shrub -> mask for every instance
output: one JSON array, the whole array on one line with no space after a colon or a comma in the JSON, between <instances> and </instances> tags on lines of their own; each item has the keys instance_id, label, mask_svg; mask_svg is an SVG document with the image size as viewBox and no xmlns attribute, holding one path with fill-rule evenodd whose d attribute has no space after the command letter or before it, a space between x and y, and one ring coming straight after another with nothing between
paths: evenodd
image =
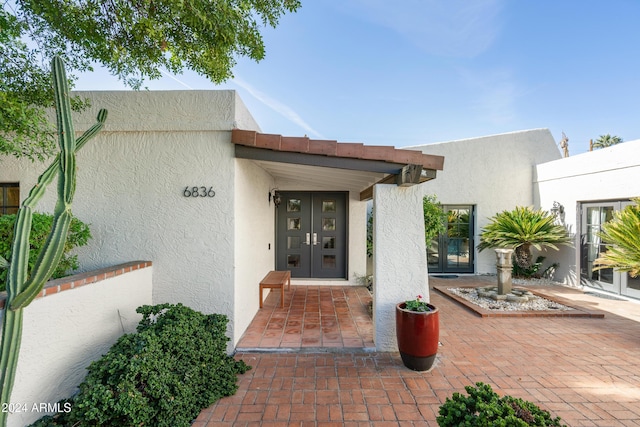
<instances>
[{"instance_id":1,"label":"shrub","mask_svg":"<svg viewBox=\"0 0 640 427\"><path fill-rule=\"evenodd\" d=\"M237 374L246 372L251 367L226 354L226 346L229 339L226 335L227 317L219 314L204 315L180 304L163 304L154 306L141 306L137 311L143 315L136 333L123 335L101 359L92 363L77 395L70 400L71 412L43 418L33 425L38 427L53 426L145 426L170 427L189 426L202 409L209 406L222 397L234 394L237 389Z\"/></svg>"},{"instance_id":2,"label":"shrub","mask_svg":"<svg viewBox=\"0 0 640 427\"><path fill-rule=\"evenodd\" d=\"M526 268L520 267L517 263L513 262L512 273L513 277L520 278L552 278L555 271L559 265L558 263L554 263L546 268L541 273L540 270L546 257L542 256L538 256L535 261L530 267Z\"/></svg>"},{"instance_id":3,"label":"shrub","mask_svg":"<svg viewBox=\"0 0 640 427\"><path fill-rule=\"evenodd\" d=\"M74 217L71 222L69 233L65 244L63 257L52 275L52 279L63 277L70 272L79 268L77 255L70 255L69 252L76 247L84 246L92 236L88 225ZM51 230L53 222L53 215L42 213L34 213L33 215L30 238L30 249L28 267L28 271L30 272ZM0 256L7 260L10 260L11 254L11 247L13 240L14 227L16 216L15 214L0 216ZM0 269L0 291L4 291L6 284L7 269Z\"/></svg>"},{"instance_id":4,"label":"shrub","mask_svg":"<svg viewBox=\"0 0 640 427\"><path fill-rule=\"evenodd\" d=\"M493 391L489 385L478 382L475 387L466 385L465 389L469 395L465 396L459 393L454 393L452 398L447 398L444 404L440 407L437 422L440 427L472 427L477 426L508 427L519 427L536 426L543 427L550 426L567 427L560 423L560 417L552 418L548 412L541 409L533 403L509 396L500 397Z\"/></svg>"},{"instance_id":5,"label":"shrub","mask_svg":"<svg viewBox=\"0 0 640 427\"><path fill-rule=\"evenodd\" d=\"M533 263L532 247L538 250L549 248L557 250L559 245L572 246L572 241L565 227L556 223L556 217L548 212L540 209L536 210L529 207L517 207L512 211L503 211L493 216L488 224L482 229L478 246L479 251L490 248L513 248L515 252L515 264L524 269L531 268Z\"/></svg>"}]
</instances>

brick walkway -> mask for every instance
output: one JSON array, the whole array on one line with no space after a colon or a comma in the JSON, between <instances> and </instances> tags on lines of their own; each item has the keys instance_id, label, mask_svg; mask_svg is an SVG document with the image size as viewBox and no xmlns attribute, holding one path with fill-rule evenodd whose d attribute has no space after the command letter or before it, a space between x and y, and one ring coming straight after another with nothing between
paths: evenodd
<instances>
[{"instance_id":1,"label":"brick walkway","mask_svg":"<svg viewBox=\"0 0 640 427\"><path fill-rule=\"evenodd\" d=\"M193 426L434 426L439 406L455 391L464 392L464 386L480 381L490 384L499 394L510 394L533 402L559 416L569 426L640 426L640 323L634 318L640 310L640 305L595 299L584 300L578 292L560 291L594 308L613 309L620 306L625 317L607 312L604 319L579 318L482 318L435 291L431 291L431 301L441 309L441 346L435 367L428 373L417 373L404 368L397 354L365 352L301 353L237 353L254 368L239 378L239 391L233 396L223 399L201 412ZM431 284L443 282L433 278Z\"/></svg>"},{"instance_id":2,"label":"brick walkway","mask_svg":"<svg viewBox=\"0 0 640 427\"><path fill-rule=\"evenodd\" d=\"M237 351L249 351L253 349L284 348L290 349L329 348L346 348L375 349L372 324L367 305L371 300L371 293L363 287L317 286L291 286L291 291L285 292L285 308L281 308L279 292L270 292L263 306L256 315L236 347Z\"/></svg>"}]
</instances>

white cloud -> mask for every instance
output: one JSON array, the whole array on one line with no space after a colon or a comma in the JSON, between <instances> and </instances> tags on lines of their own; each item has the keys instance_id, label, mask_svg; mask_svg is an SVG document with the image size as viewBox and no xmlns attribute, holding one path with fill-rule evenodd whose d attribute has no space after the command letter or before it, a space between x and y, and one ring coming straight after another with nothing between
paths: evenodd
<instances>
[{"instance_id":1,"label":"white cloud","mask_svg":"<svg viewBox=\"0 0 640 427\"><path fill-rule=\"evenodd\" d=\"M160 73L169 78L173 80L186 88L190 90L191 90L195 89L183 81L179 79L174 75L167 71L161 68L159 68Z\"/></svg>"},{"instance_id":2,"label":"white cloud","mask_svg":"<svg viewBox=\"0 0 640 427\"><path fill-rule=\"evenodd\" d=\"M327 139L314 129L301 118L293 109L277 100L276 100L261 92L249 84L238 77L234 77L231 81L246 91L257 100L280 115L304 129L310 137L321 139Z\"/></svg>"},{"instance_id":3,"label":"white cloud","mask_svg":"<svg viewBox=\"0 0 640 427\"><path fill-rule=\"evenodd\" d=\"M504 0L401 0L393 2L386 0L348 0L344 6L352 13L399 33L427 53L453 57L475 57L490 47L500 31L499 15Z\"/></svg>"}]
</instances>

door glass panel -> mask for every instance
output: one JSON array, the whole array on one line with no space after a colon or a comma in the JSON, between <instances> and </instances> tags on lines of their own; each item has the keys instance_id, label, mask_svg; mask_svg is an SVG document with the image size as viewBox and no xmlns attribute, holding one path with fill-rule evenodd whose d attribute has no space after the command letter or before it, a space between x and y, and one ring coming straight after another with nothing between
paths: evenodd
<instances>
[{"instance_id":1,"label":"door glass panel","mask_svg":"<svg viewBox=\"0 0 640 427\"><path fill-rule=\"evenodd\" d=\"M467 238L462 239L458 238L454 239L450 239L448 243L448 248L447 261L448 267L454 268L460 268L468 266L470 262L469 251L469 239Z\"/></svg>"},{"instance_id":2,"label":"door glass panel","mask_svg":"<svg viewBox=\"0 0 640 427\"><path fill-rule=\"evenodd\" d=\"M287 239L287 248L290 249L299 249L300 247L301 240L299 236L288 236Z\"/></svg>"},{"instance_id":3,"label":"door glass panel","mask_svg":"<svg viewBox=\"0 0 640 427\"><path fill-rule=\"evenodd\" d=\"M287 204L287 212L300 212L301 210L301 200L299 199L288 199Z\"/></svg>"},{"instance_id":4,"label":"door glass panel","mask_svg":"<svg viewBox=\"0 0 640 427\"><path fill-rule=\"evenodd\" d=\"M332 236L328 236L330 237L323 237L322 240L322 244L324 249L334 249L335 247L336 238Z\"/></svg>"},{"instance_id":5,"label":"door glass panel","mask_svg":"<svg viewBox=\"0 0 640 427\"><path fill-rule=\"evenodd\" d=\"M587 207L586 212L586 234L584 237L583 258L586 262L582 269L584 274L592 280L613 284L614 276L613 269L593 270L595 260L601 252L606 251L606 246L601 240L598 234L600 233L603 224L612 219L614 210L613 206L597 206L595 207Z\"/></svg>"},{"instance_id":6,"label":"door glass panel","mask_svg":"<svg viewBox=\"0 0 640 427\"><path fill-rule=\"evenodd\" d=\"M322 220L322 227L323 231L332 231L336 230L336 219L334 218L329 218L323 217Z\"/></svg>"},{"instance_id":7,"label":"door glass panel","mask_svg":"<svg viewBox=\"0 0 640 427\"><path fill-rule=\"evenodd\" d=\"M640 276L633 278L628 272L627 275L627 288L635 290L640 291Z\"/></svg>"},{"instance_id":8,"label":"door glass panel","mask_svg":"<svg viewBox=\"0 0 640 427\"><path fill-rule=\"evenodd\" d=\"M432 270L434 271L438 269L439 265L439 238L436 236L430 243L429 247L427 249L427 253L428 267L430 271Z\"/></svg>"},{"instance_id":9,"label":"door glass panel","mask_svg":"<svg viewBox=\"0 0 640 427\"><path fill-rule=\"evenodd\" d=\"M287 227L288 230L301 230L301 219L299 218L288 218Z\"/></svg>"},{"instance_id":10,"label":"door glass panel","mask_svg":"<svg viewBox=\"0 0 640 427\"><path fill-rule=\"evenodd\" d=\"M336 212L336 202L333 200L323 200L322 203L322 212Z\"/></svg>"},{"instance_id":11,"label":"door glass panel","mask_svg":"<svg viewBox=\"0 0 640 427\"><path fill-rule=\"evenodd\" d=\"M322 267L325 268L336 268L336 256L334 255L323 255Z\"/></svg>"},{"instance_id":12,"label":"door glass panel","mask_svg":"<svg viewBox=\"0 0 640 427\"><path fill-rule=\"evenodd\" d=\"M291 254L287 256L287 267L290 268L298 268L300 265L300 255L296 254Z\"/></svg>"}]
</instances>

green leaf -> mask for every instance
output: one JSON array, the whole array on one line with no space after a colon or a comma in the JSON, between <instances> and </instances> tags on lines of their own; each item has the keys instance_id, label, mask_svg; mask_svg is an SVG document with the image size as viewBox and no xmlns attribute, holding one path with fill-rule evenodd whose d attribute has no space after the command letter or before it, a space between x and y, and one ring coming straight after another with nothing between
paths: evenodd
<instances>
[{"instance_id":1,"label":"green leaf","mask_svg":"<svg viewBox=\"0 0 640 427\"><path fill-rule=\"evenodd\" d=\"M265 48L261 33L263 26L275 27L280 17L301 7L300 0L225 0L221 1L195 0L187 2L180 0L166 0L135 2L120 0L107 1L85 0L75 1L54 0L4 3L0 13L0 50L6 60L0 61L0 153L41 161L55 154L56 148L53 129L45 110L53 106L53 96L47 64L52 57L63 56L68 69L80 72L90 71L93 63L99 63L129 87L139 90L145 81L161 78L162 67L177 75L185 70L192 70L217 84L230 78L238 57L246 57L257 62L265 58ZM72 97L71 102L73 110L85 108L88 102ZM75 77L70 74L68 81L71 88Z\"/></svg>"}]
</instances>

